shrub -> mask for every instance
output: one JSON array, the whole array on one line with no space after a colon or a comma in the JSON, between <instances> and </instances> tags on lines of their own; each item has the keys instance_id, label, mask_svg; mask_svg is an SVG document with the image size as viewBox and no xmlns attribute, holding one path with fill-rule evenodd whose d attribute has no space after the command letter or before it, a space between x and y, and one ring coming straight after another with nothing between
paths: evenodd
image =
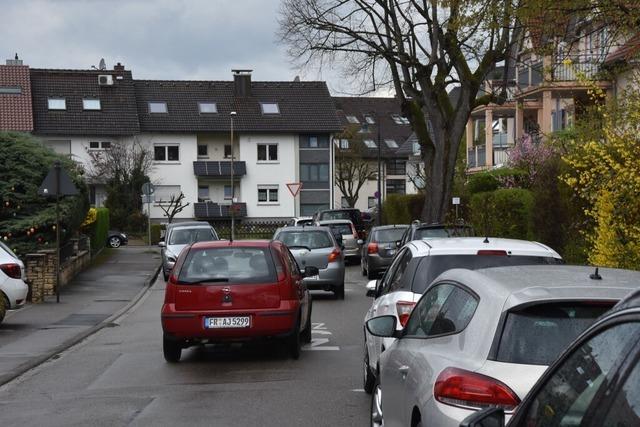
<instances>
[{"instance_id":1,"label":"shrub","mask_svg":"<svg viewBox=\"0 0 640 427\"><path fill-rule=\"evenodd\" d=\"M416 219L420 219L424 201L424 195L422 194L407 195L395 194L388 195L383 204L383 222L387 224L407 224Z\"/></svg>"},{"instance_id":2,"label":"shrub","mask_svg":"<svg viewBox=\"0 0 640 427\"><path fill-rule=\"evenodd\" d=\"M109 221L109 210L106 208L95 208L95 221L90 226L89 232L91 240L91 245L92 253L96 253L105 246L108 235L110 222Z\"/></svg>"},{"instance_id":3,"label":"shrub","mask_svg":"<svg viewBox=\"0 0 640 427\"><path fill-rule=\"evenodd\" d=\"M532 211L534 203L534 197L531 191L522 189L499 189L494 191L478 193L472 196L470 206L472 214L471 221L476 232L483 235L507 238L532 239L534 234L533 230Z\"/></svg>"},{"instance_id":4,"label":"shrub","mask_svg":"<svg viewBox=\"0 0 640 427\"><path fill-rule=\"evenodd\" d=\"M151 224L151 244L153 245L157 245L160 240L162 233L162 229L163 231L166 227L162 224Z\"/></svg>"},{"instance_id":5,"label":"shrub","mask_svg":"<svg viewBox=\"0 0 640 427\"><path fill-rule=\"evenodd\" d=\"M470 176L465 190L471 195L483 192L487 192L494 191L500 188L526 187L528 179L526 171L514 168L500 168L494 170L482 172Z\"/></svg>"}]
</instances>

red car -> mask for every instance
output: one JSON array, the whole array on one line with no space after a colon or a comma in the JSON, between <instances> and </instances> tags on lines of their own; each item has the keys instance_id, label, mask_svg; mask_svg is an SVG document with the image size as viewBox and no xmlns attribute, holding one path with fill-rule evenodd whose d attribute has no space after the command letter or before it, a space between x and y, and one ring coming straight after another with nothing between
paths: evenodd
<instances>
[{"instance_id":1,"label":"red car","mask_svg":"<svg viewBox=\"0 0 640 427\"><path fill-rule=\"evenodd\" d=\"M316 267L308 267L301 272L294 258L284 244L278 241L210 241L196 243L184 249L177 260L166 285L165 298L161 313L163 332L163 353L167 362L178 362L183 348L200 344L243 341L266 338L281 339L296 360L300 353L301 341L311 342L311 298L303 282L304 277L319 274Z\"/></svg>"}]
</instances>

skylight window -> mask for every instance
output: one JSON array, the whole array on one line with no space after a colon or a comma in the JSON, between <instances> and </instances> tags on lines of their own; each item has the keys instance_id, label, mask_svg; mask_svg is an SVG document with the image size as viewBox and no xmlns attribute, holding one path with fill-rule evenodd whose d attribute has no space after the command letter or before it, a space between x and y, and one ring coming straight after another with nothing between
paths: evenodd
<instances>
[{"instance_id":1,"label":"skylight window","mask_svg":"<svg viewBox=\"0 0 640 427\"><path fill-rule=\"evenodd\" d=\"M206 114L217 113L217 104L213 102L199 102L199 112L203 114Z\"/></svg>"},{"instance_id":2,"label":"skylight window","mask_svg":"<svg viewBox=\"0 0 640 427\"><path fill-rule=\"evenodd\" d=\"M101 110L101 103L99 99L92 99L86 98L82 100L83 102L83 110L93 110L91 111Z\"/></svg>"},{"instance_id":3,"label":"skylight window","mask_svg":"<svg viewBox=\"0 0 640 427\"><path fill-rule=\"evenodd\" d=\"M14 94L19 95L23 92L22 91L21 87L17 86L0 86L0 94Z\"/></svg>"},{"instance_id":4,"label":"skylight window","mask_svg":"<svg viewBox=\"0 0 640 427\"><path fill-rule=\"evenodd\" d=\"M390 148L398 148L398 145L396 141L392 139L385 139L385 144Z\"/></svg>"},{"instance_id":5,"label":"skylight window","mask_svg":"<svg viewBox=\"0 0 640 427\"><path fill-rule=\"evenodd\" d=\"M63 98L49 98L48 101L48 109L51 110L66 110L66 100Z\"/></svg>"},{"instance_id":6,"label":"skylight window","mask_svg":"<svg viewBox=\"0 0 640 427\"><path fill-rule=\"evenodd\" d=\"M402 125L406 125L410 124L409 120L405 117L402 116L398 114L392 114L391 116L393 120L396 124Z\"/></svg>"},{"instance_id":7,"label":"skylight window","mask_svg":"<svg viewBox=\"0 0 640 427\"><path fill-rule=\"evenodd\" d=\"M371 124L375 124L375 120L372 116L368 115L366 115L365 118L366 123Z\"/></svg>"},{"instance_id":8,"label":"skylight window","mask_svg":"<svg viewBox=\"0 0 640 427\"><path fill-rule=\"evenodd\" d=\"M277 103L261 103L262 114L278 114L280 113L279 108Z\"/></svg>"},{"instance_id":9,"label":"skylight window","mask_svg":"<svg viewBox=\"0 0 640 427\"><path fill-rule=\"evenodd\" d=\"M165 102L149 102L148 105L149 109L149 113L167 113L167 103Z\"/></svg>"},{"instance_id":10,"label":"skylight window","mask_svg":"<svg viewBox=\"0 0 640 427\"><path fill-rule=\"evenodd\" d=\"M363 141L366 147L371 148L376 148L377 146L374 140L366 139Z\"/></svg>"},{"instance_id":11,"label":"skylight window","mask_svg":"<svg viewBox=\"0 0 640 427\"><path fill-rule=\"evenodd\" d=\"M349 115L345 117L349 123L355 124L359 124L360 122L357 117L352 115Z\"/></svg>"}]
</instances>

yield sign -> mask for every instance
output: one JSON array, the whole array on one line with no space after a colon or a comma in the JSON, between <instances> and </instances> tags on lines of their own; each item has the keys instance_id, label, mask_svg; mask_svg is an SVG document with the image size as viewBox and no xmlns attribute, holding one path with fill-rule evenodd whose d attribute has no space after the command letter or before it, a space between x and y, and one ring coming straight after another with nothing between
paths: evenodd
<instances>
[{"instance_id":1,"label":"yield sign","mask_svg":"<svg viewBox=\"0 0 640 427\"><path fill-rule=\"evenodd\" d=\"M293 197L296 197L302 187L302 183L289 183L287 184L286 184L289 190Z\"/></svg>"}]
</instances>

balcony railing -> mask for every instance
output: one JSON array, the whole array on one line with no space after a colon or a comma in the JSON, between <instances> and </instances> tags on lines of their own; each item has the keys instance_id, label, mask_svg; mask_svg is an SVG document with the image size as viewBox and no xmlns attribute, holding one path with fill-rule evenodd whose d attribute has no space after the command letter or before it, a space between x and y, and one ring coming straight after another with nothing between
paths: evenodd
<instances>
[{"instance_id":1,"label":"balcony railing","mask_svg":"<svg viewBox=\"0 0 640 427\"><path fill-rule=\"evenodd\" d=\"M231 217L231 204L221 204L213 202L199 202L194 204L194 216L199 219L222 219ZM247 217L247 210L246 203L234 203L233 206L235 210L234 215L236 218Z\"/></svg>"},{"instance_id":2,"label":"balcony railing","mask_svg":"<svg viewBox=\"0 0 640 427\"><path fill-rule=\"evenodd\" d=\"M486 165L486 145L478 145L468 150L468 167L470 168L481 167Z\"/></svg>"},{"instance_id":3,"label":"balcony railing","mask_svg":"<svg viewBox=\"0 0 640 427\"><path fill-rule=\"evenodd\" d=\"M231 173L231 161L193 161L194 173L196 176L209 177L216 177L223 178L230 177ZM241 176L246 175L246 163L243 161L233 161L234 172L234 176Z\"/></svg>"},{"instance_id":4,"label":"balcony railing","mask_svg":"<svg viewBox=\"0 0 640 427\"><path fill-rule=\"evenodd\" d=\"M555 81L576 81L581 77L589 79L593 79L599 74L603 58L592 55L572 55L553 63L553 68L552 79Z\"/></svg>"},{"instance_id":5,"label":"balcony railing","mask_svg":"<svg viewBox=\"0 0 640 427\"><path fill-rule=\"evenodd\" d=\"M493 165L497 165L506 164L508 161L508 149L504 149L500 148L502 149L495 149L493 153Z\"/></svg>"},{"instance_id":6,"label":"balcony railing","mask_svg":"<svg viewBox=\"0 0 640 427\"><path fill-rule=\"evenodd\" d=\"M494 148L495 147L507 147L510 145L509 136L507 133L496 133L498 134L493 134L493 139L492 139Z\"/></svg>"}]
</instances>

